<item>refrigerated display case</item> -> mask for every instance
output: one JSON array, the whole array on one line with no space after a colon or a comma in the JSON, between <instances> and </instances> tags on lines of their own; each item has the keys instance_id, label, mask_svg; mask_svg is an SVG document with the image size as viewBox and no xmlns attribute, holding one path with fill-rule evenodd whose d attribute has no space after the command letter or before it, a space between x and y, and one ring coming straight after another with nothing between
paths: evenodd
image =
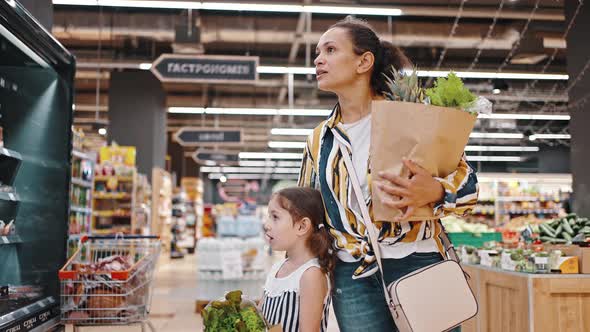
<instances>
[{"instance_id":1,"label":"refrigerated display case","mask_svg":"<svg viewBox=\"0 0 590 332\"><path fill-rule=\"evenodd\" d=\"M0 123L3 145L0 158L0 219L5 225L0 237L0 331L15 331L46 330L59 319L59 290L58 271L66 260L71 172L73 83L75 71L75 58L38 24L17 1L0 1Z\"/></svg>"}]
</instances>

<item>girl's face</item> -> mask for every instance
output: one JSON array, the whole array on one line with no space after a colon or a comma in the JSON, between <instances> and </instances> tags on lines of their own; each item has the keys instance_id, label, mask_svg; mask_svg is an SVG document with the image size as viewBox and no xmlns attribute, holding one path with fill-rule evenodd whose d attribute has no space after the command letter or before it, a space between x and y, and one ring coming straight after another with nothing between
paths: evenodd
<instances>
[{"instance_id":1,"label":"girl's face","mask_svg":"<svg viewBox=\"0 0 590 332\"><path fill-rule=\"evenodd\" d=\"M265 235L268 242L272 249L278 251L286 251L290 248L297 242L299 237L297 223L294 222L290 214L286 209L282 208L276 196L273 196L269 203L268 210L268 220L265 222L264 227Z\"/></svg>"},{"instance_id":2,"label":"girl's face","mask_svg":"<svg viewBox=\"0 0 590 332\"><path fill-rule=\"evenodd\" d=\"M354 54L354 46L347 30L342 28L332 28L324 33L320 39L316 49L316 58L314 62L316 70L316 77L318 84L318 88L323 91L336 92L342 87L350 86L359 76L357 69L360 63L361 56Z\"/></svg>"}]
</instances>

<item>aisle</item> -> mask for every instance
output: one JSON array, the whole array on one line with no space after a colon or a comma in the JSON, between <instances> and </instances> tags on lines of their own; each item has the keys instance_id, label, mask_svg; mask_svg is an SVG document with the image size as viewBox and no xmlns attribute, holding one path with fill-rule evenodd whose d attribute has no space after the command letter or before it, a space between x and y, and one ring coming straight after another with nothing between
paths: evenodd
<instances>
[{"instance_id":1,"label":"aisle","mask_svg":"<svg viewBox=\"0 0 590 332\"><path fill-rule=\"evenodd\" d=\"M202 331L202 319L200 315L195 314L195 300L197 296L197 270L194 256L190 255L180 260L164 260L160 262L158 269L154 291L154 296L152 301L151 320L158 332L189 332ZM330 319L328 332L339 332L338 326L332 314Z\"/></svg>"}]
</instances>

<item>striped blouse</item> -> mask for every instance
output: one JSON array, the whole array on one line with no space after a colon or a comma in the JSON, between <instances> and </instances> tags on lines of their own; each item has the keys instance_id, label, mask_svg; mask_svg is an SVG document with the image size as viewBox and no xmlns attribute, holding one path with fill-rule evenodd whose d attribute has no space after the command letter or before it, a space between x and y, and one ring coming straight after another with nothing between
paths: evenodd
<instances>
[{"instance_id":1,"label":"striped blouse","mask_svg":"<svg viewBox=\"0 0 590 332\"><path fill-rule=\"evenodd\" d=\"M265 319L270 326L281 325L283 332L299 332L299 321L300 301L299 290L300 280L304 272L311 267L316 267L320 268L317 258L309 261L301 266L288 276L281 278L277 278L276 274L280 268L286 261L285 259L274 265L271 269L264 286L264 296L262 300L262 312ZM330 292L329 290L324 302L321 325L321 332L326 332L327 328L330 304L331 300Z\"/></svg>"},{"instance_id":2,"label":"striped blouse","mask_svg":"<svg viewBox=\"0 0 590 332\"><path fill-rule=\"evenodd\" d=\"M344 162L339 149L339 142L351 153L350 141L342 125L339 105L337 104L329 118L318 125L309 137L304 151L302 165L299 177L299 186L311 186L321 191L326 210L326 226L334 238L336 248L360 263L354 274L353 279L370 276L378 270L375 259L362 219L352 208L352 188ZM402 258L420 250L420 248L433 247L442 253L444 252L440 235L443 230L442 224L437 220L394 223L383 221L374 221L379 230L380 247L387 246L389 251L395 251L394 258ZM462 215L473 208L477 201L478 191L477 178L475 172L463 157L455 172L444 178L435 178L443 185L445 192L444 200L434 207L434 215L441 216L452 213ZM371 176L369 167L367 178L368 188L371 189ZM371 201L370 196L366 202L371 212ZM334 127L336 134L332 132Z\"/></svg>"}]
</instances>

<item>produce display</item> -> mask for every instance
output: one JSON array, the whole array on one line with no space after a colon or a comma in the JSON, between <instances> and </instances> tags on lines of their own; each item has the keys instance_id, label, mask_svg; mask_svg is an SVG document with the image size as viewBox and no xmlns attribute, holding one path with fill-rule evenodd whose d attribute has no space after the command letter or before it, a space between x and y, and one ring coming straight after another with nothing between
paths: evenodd
<instances>
[{"instance_id":1,"label":"produce display","mask_svg":"<svg viewBox=\"0 0 590 332\"><path fill-rule=\"evenodd\" d=\"M231 332L235 331L242 332L262 332L266 331L266 325L264 320L253 302L242 299L242 292L239 290L228 292L223 299L210 302L205 308L202 313L205 328L205 332Z\"/></svg>"},{"instance_id":2,"label":"produce display","mask_svg":"<svg viewBox=\"0 0 590 332\"><path fill-rule=\"evenodd\" d=\"M478 234L481 233L491 233L496 231L488 226L489 225L478 223L468 223L463 219L453 216L449 216L447 217L441 218L441 222L442 222L447 232L452 233L457 233L461 232Z\"/></svg>"},{"instance_id":3,"label":"produce display","mask_svg":"<svg viewBox=\"0 0 590 332\"><path fill-rule=\"evenodd\" d=\"M540 239L543 242L557 244L563 244L575 242L585 242L587 237L590 238L590 219L578 217L576 214L570 214L562 218L558 218L548 223L539 224L539 232L541 236Z\"/></svg>"}]
</instances>

